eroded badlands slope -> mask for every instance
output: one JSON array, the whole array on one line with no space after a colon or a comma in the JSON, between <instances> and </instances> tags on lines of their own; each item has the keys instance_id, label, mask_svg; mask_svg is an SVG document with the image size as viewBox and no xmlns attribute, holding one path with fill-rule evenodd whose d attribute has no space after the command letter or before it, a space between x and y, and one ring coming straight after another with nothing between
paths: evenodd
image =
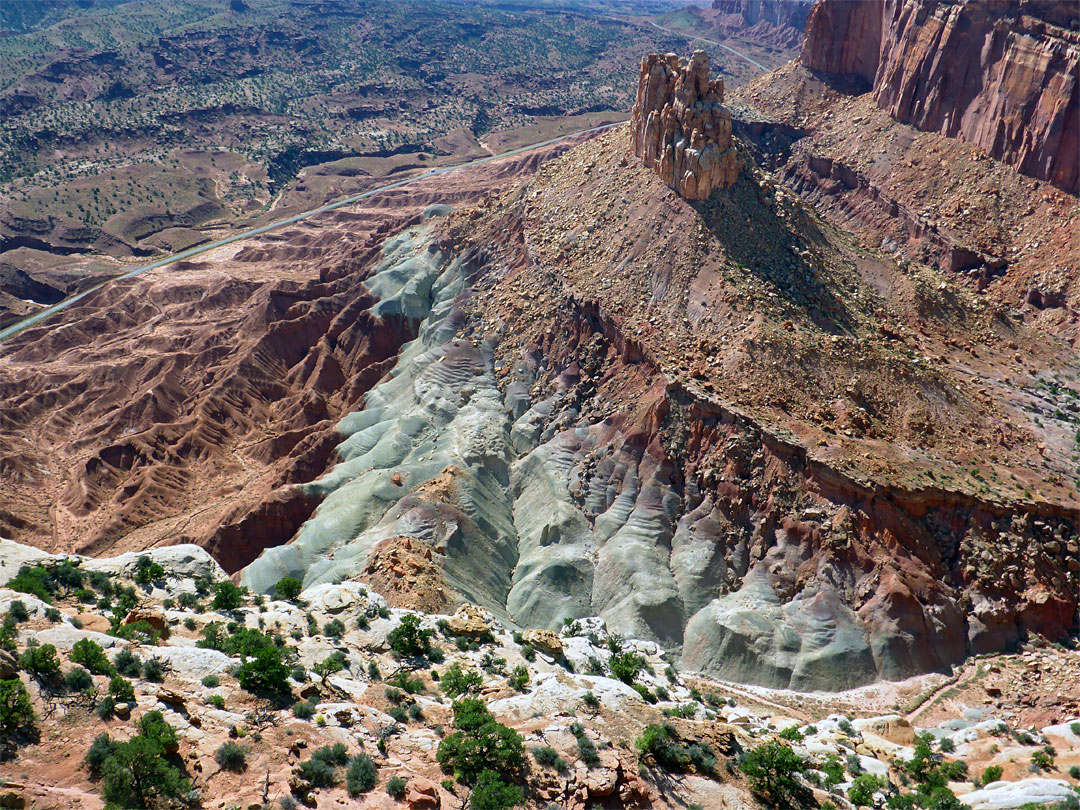
<instances>
[{"instance_id":1,"label":"eroded badlands slope","mask_svg":"<svg viewBox=\"0 0 1080 810\"><path fill-rule=\"evenodd\" d=\"M1075 357L1069 350L924 266L903 266L841 234L749 167L733 188L699 204L687 203L627 153L628 132L618 129L548 164L525 186L388 242L371 277L372 314L407 311L425 320L389 375L342 424L341 464L303 490L325 500L290 545L269 550L241 574L243 583L265 590L286 573L317 582L385 575L408 550L429 577L424 598L475 601L524 626L559 626L566 617L600 615L615 630L681 650L683 666L735 679L801 688L835 688L944 667L972 652L1002 649L1032 631L1056 638L1074 627L1076 611L1074 447L1052 442L1021 406L1039 377L1075 387ZM958 346L974 334L985 336L979 363Z\"/></svg>"}]
</instances>

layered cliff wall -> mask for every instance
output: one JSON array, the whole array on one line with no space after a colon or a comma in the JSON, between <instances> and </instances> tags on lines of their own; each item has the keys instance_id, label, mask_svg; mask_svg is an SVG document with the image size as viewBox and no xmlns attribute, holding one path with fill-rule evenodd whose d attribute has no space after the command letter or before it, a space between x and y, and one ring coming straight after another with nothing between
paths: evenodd
<instances>
[{"instance_id":1,"label":"layered cliff wall","mask_svg":"<svg viewBox=\"0 0 1080 810\"><path fill-rule=\"evenodd\" d=\"M972 143L1020 171L1075 193L1080 191L1080 35L1075 25L1080 13L1074 4L1063 2L940 2L936 0L821 0L810 12L801 60L806 67L836 76L857 77L872 85L875 102L899 121Z\"/></svg>"},{"instance_id":2,"label":"layered cliff wall","mask_svg":"<svg viewBox=\"0 0 1080 810\"><path fill-rule=\"evenodd\" d=\"M685 198L698 200L707 198L714 188L732 186L738 175L736 156L732 143L730 113L722 106L724 89L722 78L710 81L708 57L703 51L696 51L689 61L672 54L652 54L642 59L636 99L632 112L631 135L633 152L667 184Z\"/></svg>"},{"instance_id":3,"label":"layered cliff wall","mask_svg":"<svg viewBox=\"0 0 1080 810\"><path fill-rule=\"evenodd\" d=\"M780 27L790 27L802 31L805 27L806 21L812 4L811 0L713 0L712 8L724 14L736 14L742 17L746 25L753 26L763 22Z\"/></svg>"}]
</instances>

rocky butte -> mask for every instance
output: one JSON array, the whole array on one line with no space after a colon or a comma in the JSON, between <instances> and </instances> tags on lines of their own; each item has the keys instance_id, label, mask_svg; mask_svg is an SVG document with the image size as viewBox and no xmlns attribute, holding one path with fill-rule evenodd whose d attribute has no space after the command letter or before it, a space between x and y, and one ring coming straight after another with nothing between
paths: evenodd
<instances>
[{"instance_id":1,"label":"rocky butte","mask_svg":"<svg viewBox=\"0 0 1080 810\"><path fill-rule=\"evenodd\" d=\"M686 199L701 200L708 198L713 189L732 186L739 175L736 154L732 144L731 116L723 105L724 87L722 79L710 80L708 55L699 49L688 61L673 54L650 54L642 59L635 104L632 111L631 130L633 152L669 186Z\"/></svg>"},{"instance_id":2,"label":"rocky butte","mask_svg":"<svg viewBox=\"0 0 1080 810\"><path fill-rule=\"evenodd\" d=\"M894 118L923 130L965 140L1022 172L1074 193L1080 190L1080 33L1076 28L1080 12L1075 2L941 2L930 0L820 0L809 15L801 61L808 68L833 75L857 77L872 85L875 103Z\"/></svg>"}]
</instances>

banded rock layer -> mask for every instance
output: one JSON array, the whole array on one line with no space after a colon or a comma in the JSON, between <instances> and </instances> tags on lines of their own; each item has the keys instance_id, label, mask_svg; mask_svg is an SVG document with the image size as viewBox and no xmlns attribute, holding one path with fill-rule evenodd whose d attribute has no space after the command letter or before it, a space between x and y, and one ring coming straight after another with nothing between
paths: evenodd
<instances>
[{"instance_id":1,"label":"banded rock layer","mask_svg":"<svg viewBox=\"0 0 1080 810\"><path fill-rule=\"evenodd\" d=\"M736 154L732 144L730 113L723 107L724 86L722 78L710 81L708 57L703 51L695 51L689 62L673 54L651 54L642 59L635 105L632 111L631 131L633 152L669 186L686 199L697 200L706 199L714 189L732 186L738 175Z\"/></svg>"},{"instance_id":2,"label":"banded rock layer","mask_svg":"<svg viewBox=\"0 0 1080 810\"><path fill-rule=\"evenodd\" d=\"M808 68L836 75L858 77L872 84L875 102L898 121L969 142L1020 171L1075 193L1080 189L1080 31L1073 27L1078 15L1075 4L1056 2L986 2L946 3L935 0L821 0L810 13L801 61Z\"/></svg>"}]
</instances>

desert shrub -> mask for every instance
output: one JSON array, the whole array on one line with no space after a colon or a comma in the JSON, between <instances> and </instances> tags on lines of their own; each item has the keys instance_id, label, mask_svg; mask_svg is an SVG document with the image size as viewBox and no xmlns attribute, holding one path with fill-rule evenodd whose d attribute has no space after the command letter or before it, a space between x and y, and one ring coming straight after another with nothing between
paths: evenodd
<instances>
[{"instance_id":1,"label":"desert shrub","mask_svg":"<svg viewBox=\"0 0 1080 810\"><path fill-rule=\"evenodd\" d=\"M522 665L515 667L508 679L509 686L517 691L524 691L530 680L528 669Z\"/></svg>"},{"instance_id":2,"label":"desert shrub","mask_svg":"<svg viewBox=\"0 0 1080 810\"><path fill-rule=\"evenodd\" d=\"M444 772L453 773L456 779L467 784L474 784L483 770L489 769L504 777L517 773L524 764L525 756L523 741L517 732L497 722L482 701L472 698L465 698L453 704L455 732L443 739L438 746L437 759Z\"/></svg>"},{"instance_id":3,"label":"desert shrub","mask_svg":"<svg viewBox=\"0 0 1080 810\"><path fill-rule=\"evenodd\" d=\"M801 759L787 746L777 741L769 741L748 752L739 767L748 778L752 791L769 806L778 808L794 805L804 790L795 777L804 772L805 767Z\"/></svg>"},{"instance_id":4,"label":"desert shrub","mask_svg":"<svg viewBox=\"0 0 1080 810\"><path fill-rule=\"evenodd\" d=\"M104 695L97 703L94 710L96 715L103 721L112 718L115 712L116 702L114 698L110 695Z\"/></svg>"},{"instance_id":5,"label":"desert shrub","mask_svg":"<svg viewBox=\"0 0 1080 810\"><path fill-rule=\"evenodd\" d=\"M290 690L288 683L289 670L284 662L282 653L279 648L271 646L260 649L240 666L236 676L241 688L256 694L288 694Z\"/></svg>"},{"instance_id":6,"label":"desert shrub","mask_svg":"<svg viewBox=\"0 0 1080 810\"><path fill-rule=\"evenodd\" d=\"M523 803L523 796L519 787L512 784L507 784L497 772L490 770L484 770L479 775L474 788L469 798L469 804L470 810L507 810Z\"/></svg>"},{"instance_id":7,"label":"desert shrub","mask_svg":"<svg viewBox=\"0 0 1080 810\"><path fill-rule=\"evenodd\" d=\"M8 615L18 624L29 620L29 612L25 604L22 600L13 600L10 604L8 611Z\"/></svg>"},{"instance_id":8,"label":"desert shrub","mask_svg":"<svg viewBox=\"0 0 1080 810\"><path fill-rule=\"evenodd\" d=\"M374 788L377 781L377 768L374 762L368 755L361 753L349 760L346 776L346 786L350 796L355 797Z\"/></svg>"},{"instance_id":9,"label":"desert shrub","mask_svg":"<svg viewBox=\"0 0 1080 810\"><path fill-rule=\"evenodd\" d=\"M28 692L20 679L13 678L5 680L0 680L0 733L0 739L10 739L17 733L32 728L35 718L32 704Z\"/></svg>"},{"instance_id":10,"label":"desert shrub","mask_svg":"<svg viewBox=\"0 0 1080 810\"><path fill-rule=\"evenodd\" d=\"M105 761L113 752L115 745L106 732L95 737L84 758L84 762L92 778L100 778L102 767Z\"/></svg>"},{"instance_id":11,"label":"desert shrub","mask_svg":"<svg viewBox=\"0 0 1080 810\"><path fill-rule=\"evenodd\" d=\"M803 734L799 731L798 727L792 726L779 732L778 736L784 739L794 742L801 742L804 738Z\"/></svg>"},{"instance_id":12,"label":"desert shrub","mask_svg":"<svg viewBox=\"0 0 1080 810\"><path fill-rule=\"evenodd\" d=\"M60 662L55 645L50 644L28 647L19 658L19 664L22 669L39 680L46 681L55 680L60 676L61 670Z\"/></svg>"},{"instance_id":13,"label":"desert shrub","mask_svg":"<svg viewBox=\"0 0 1080 810\"><path fill-rule=\"evenodd\" d=\"M277 599L288 601L293 601L299 596L303 589L303 584L300 579L293 577L284 577L275 584L273 590Z\"/></svg>"},{"instance_id":14,"label":"desert shrub","mask_svg":"<svg viewBox=\"0 0 1080 810\"><path fill-rule=\"evenodd\" d=\"M236 772L242 772L246 767L246 753L243 747L233 741L229 740L220 745L215 753L215 759L220 767L225 770Z\"/></svg>"},{"instance_id":15,"label":"desert shrub","mask_svg":"<svg viewBox=\"0 0 1080 810\"><path fill-rule=\"evenodd\" d=\"M215 688L220 685L220 678L214 674L209 674L200 681L204 687L211 688Z\"/></svg>"},{"instance_id":16,"label":"desert shrub","mask_svg":"<svg viewBox=\"0 0 1080 810\"><path fill-rule=\"evenodd\" d=\"M91 639L83 639L74 643L69 657L71 661L82 665L92 673L102 675L110 675L114 674L114 669L102 647Z\"/></svg>"},{"instance_id":17,"label":"desert shrub","mask_svg":"<svg viewBox=\"0 0 1080 810\"><path fill-rule=\"evenodd\" d=\"M871 774L865 773L856 777L848 791L848 798L856 807L867 806L874 806L873 794L886 787L887 781Z\"/></svg>"},{"instance_id":18,"label":"desert shrub","mask_svg":"<svg viewBox=\"0 0 1080 810\"><path fill-rule=\"evenodd\" d=\"M407 672L402 671L387 679L386 683L393 687L400 689L411 695L420 694L424 692L423 681L417 677L410 677Z\"/></svg>"},{"instance_id":19,"label":"desert shrub","mask_svg":"<svg viewBox=\"0 0 1080 810\"><path fill-rule=\"evenodd\" d=\"M831 754L829 754L818 768L826 775L824 784L826 789L830 789L835 785L845 781L845 773L843 764L838 756Z\"/></svg>"},{"instance_id":20,"label":"desert shrub","mask_svg":"<svg viewBox=\"0 0 1080 810\"><path fill-rule=\"evenodd\" d=\"M377 681L381 680L381 673L379 669L378 663L373 660L369 662L367 669L368 677L373 681Z\"/></svg>"},{"instance_id":21,"label":"desert shrub","mask_svg":"<svg viewBox=\"0 0 1080 810\"><path fill-rule=\"evenodd\" d=\"M697 712L697 704L692 703L688 703L677 707L663 709L662 712L665 716L686 719L693 718Z\"/></svg>"},{"instance_id":22,"label":"desert shrub","mask_svg":"<svg viewBox=\"0 0 1080 810\"><path fill-rule=\"evenodd\" d=\"M405 794L407 786L407 780L399 776L395 776L388 780L386 787L386 793L395 799L399 800L403 798Z\"/></svg>"},{"instance_id":23,"label":"desert shrub","mask_svg":"<svg viewBox=\"0 0 1080 810\"><path fill-rule=\"evenodd\" d=\"M599 709L600 705L600 700L595 694L588 690L583 696L582 699L583 704L590 710L595 711Z\"/></svg>"},{"instance_id":24,"label":"desert shrub","mask_svg":"<svg viewBox=\"0 0 1080 810\"><path fill-rule=\"evenodd\" d=\"M939 742L939 749L944 753L951 753L955 751L955 744L952 739L948 737L944 737Z\"/></svg>"},{"instance_id":25,"label":"desert shrub","mask_svg":"<svg viewBox=\"0 0 1080 810\"><path fill-rule=\"evenodd\" d=\"M223 696L218 694L209 696L208 701L210 705L219 710L224 710L227 705Z\"/></svg>"},{"instance_id":26,"label":"desert shrub","mask_svg":"<svg viewBox=\"0 0 1080 810\"><path fill-rule=\"evenodd\" d=\"M587 735L584 726L578 722L570 725L570 730L576 741L578 746L578 755L580 760L590 767L599 764L600 759L595 745Z\"/></svg>"},{"instance_id":27,"label":"desert shrub","mask_svg":"<svg viewBox=\"0 0 1080 810\"><path fill-rule=\"evenodd\" d=\"M613 654L609 662L609 667L613 677L631 685L644 667L646 662L643 656L632 652L621 652Z\"/></svg>"},{"instance_id":28,"label":"desert shrub","mask_svg":"<svg viewBox=\"0 0 1080 810\"><path fill-rule=\"evenodd\" d=\"M139 721L139 733L126 742L115 743L105 757L100 768L102 779L102 795L108 806L143 808L166 804L185 795L190 789L190 784L181 771L173 762L178 740L175 730L164 721L161 711L151 711Z\"/></svg>"},{"instance_id":29,"label":"desert shrub","mask_svg":"<svg viewBox=\"0 0 1080 810\"><path fill-rule=\"evenodd\" d=\"M467 671L456 661L441 674L439 682L439 688L441 692L451 698L457 698L464 694L478 693L482 686L482 679L478 672Z\"/></svg>"},{"instance_id":30,"label":"desert shrub","mask_svg":"<svg viewBox=\"0 0 1080 810\"><path fill-rule=\"evenodd\" d=\"M321 678L324 679L330 675L341 671L346 668L347 662L347 658L344 652L339 650L332 653L322 660L312 666L312 671Z\"/></svg>"},{"instance_id":31,"label":"desert shrub","mask_svg":"<svg viewBox=\"0 0 1080 810\"><path fill-rule=\"evenodd\" d=\"M980 782L983 786L1000 780L1003 774L1003 770L1002 766L992 765L985 769L981 777Z\"/></svg>"},{"instance_id":32,"label":"desert shrub","mask_svg":"<svg viewBox=\"0 0 1080 810\"><path fill-rule=\"evenodd\" d=\"M423 707L418 703L413 703L408 708L408 717L414 721L419 722L424 719Z\"/></svg>"},{"instance_id":33,"label":"desert shrub","mask_svg":"<svg viewBox=\"0 0 1080 810\"><path fill-rule=\"evenodd\" d=\"M346 630L344 623L337 619L332 619L325 624L323 628L323 634L332 638L341 638L344 634Z\"/></svg>"},{"instance_id":34,"label":"desert shrub","mask_svg":"<svg viewBox=\"0 0 1080 810\"><path fill-rule=\"evenodd\" d=\"M161 661L156 658L150 658L144 664L142 670L143 677L148 681L159 683L164 680L164 667Z\"/></svg>"},{"instance_id":35,"label":"desert shrub","mask_svg":"<svg viewBox=\"0 0 1080 810\"><path fill-rule=\"evenodd\" d=\"M672 725L665 724L651 724L644 729L641 737L634 744L644 757L650 759L666 771L681 772L689 770L691 766L704 773L710 773L715 765L715 758L710 748L705 744L696 742L689 745L683 744L678 738Z\"/></svg>"},{"instance_id":36,"label":"desert shrub","mask_svg":"<svg viewBox=\"0 0 1080 810\"><path fill-rule=\"evenodd\" d=\"M1032 753L1031 758L1031 765L1034 770L1049 770L1053 768L1054 764L1054 758L1052 754L1045 750L1039 750Z\"/></svg>"},{"instance_id":37,"label":"desert shrub","mask_svg":"<svg viewBox=\"0 0 1080 810\"><path fill-rule=\"evenodd\" d=\"M127 649L122 649L113 657L113 665L117 673L129 677L137 677L141 671L141 663L140 659Z\"/></svg>"},{"instance_id":38,"label":"desert shrub","mask_svg":"<svg viewBox=\"0 0 1080 810\"><path fill-rule=\"evenodd\" d=\"M93 685L93 680L91 674L84 668L80 666L76 666L67 672L64 678L65 688L70 692L82 692L90 689Z\"/></svg>"},{"instance_id":39,"label":"desert shrub","mask_svg":"<svg viewBox=\"0 0 1080 810\"><path fill-rule=\"evenodd\" d=\"M430 657L433 650L431 640L434 635L434 630L420 627L420 618L414 614L407 614L402 617L400 622L388 635L388 641L393 652L396 656L404 658L417 657Z\"/></svg>"},{"instance_id":40,"label":"desert shrub","mask_svg":"<svg viewBox=\"0 0 1080 810\"><path fill-rule=\"evenodd\" d=\"M15 620L10 617L6 617L0 624L0 648L12 654L17 653L17 626Z\"/></svg>"},{"instance_id":41,"label":"desert shrub","mask_svg":"<svg viewBox=\"0 0 1080 810\"><path fill-rule=\"evenodd\" d=\"M405 693L400 689L393 687L386 687L384 690L384 694L389 701L396 704L401 702L405 698Z\"/></svg>"},{"instance_id":42,"label":"desert shrub","mask_svg":"<svg viewBox=\"0 0 1080 810\"><path fill-rule=\"evenodd\" d=\"M840 731L849 736L855 736L855 731L851 723L847 718L841 718L837 724Z\"/></svg>"},{"instance_id":43,"label":"desert shrub","mask_svg":"<svg viewBox=\"0 0 1080 810\"><path fill-rule=\"evenodd\" d=\"M53 595L56 589L56 584L49 571L41 565L33 566L22 565L15 577L8 581L5 587L11 590L35 596L43 602L51 603Z\"/></svg>"},{"instance_id":44,"label":"desert shrub","mask_svg":"<svg viewBox=\"0 0 1080 810\"><path fill-rule=\"evenodd\" d=\"M110 680L108 689L109 695L113 697L117 702L135 702L135 697L134 688L131 682L119 675L115 675Z\"/></svg>"},{"instance_id":45,"label":"desert shrub","mask_svg":"<svg viewBox=\"0 0 1080 810\"><path fill-rule=\"evenodd\" d=\"M408 715L406 710L403 706L398 705L390 707L387 711L387 714L397 722L405 725L408 721Z\"/></svg>"},{"instance_id":46,"label":"desert shrub","mask_svg":"<svg viewBox=\"0 0 1080 810\"><path fill-rule=\"evenodd\" d=\"M227 579L216 584L213 588L214 595L211 605L212 609L218 611L230 611L240 607L243 601L244 590L234 584Z\"/></svg>"},{"instance_id":47,"label":"desert shrub","mask_svg":"<svg viewBox=\"0 0 1080 810\"><path fill-rule=\"evenodd\" d=\"M1075 780L1080 780L1080 765L1074 765L1069 768L1068 773L1070 777Z\"/></svg>"},{"instance_id":48,"label":"desert shrub","mask_svg":"<svg viewBox=\"0 0 1080 810\"><path fill-rule=\"evenodd\" d=\"M553 747L547 745L535 747L531 750L534 760L539 764L544 766L551 767L558 771L562 771L567 769L567 763L558 753Z\"/></svg>"},{"instance_id":49,"label":"desert shrub","mask_svg":"<svg viewBox=\"0 0 1080 810\"><path fill-rule=\"evenodd\" d=\"M166 575L166 571L163 566L158 563L152 561L150 557L144 555L139 557L136 564L136 570L134 580L140 584L147 584L164 579Z\"/></svg>"},{"instance_id":50,"label":"desert shrub","mask_svg":"<svg viewBox=\"0 0 1080 810\"><path fill-rule=\"evenodd\" d=\"M336 771L336 766L345 765L348 761L347 751L343 744L338 743L331 746L323 747L313 752L309 760L301 763L297 769L298 773L314 787L331 787L338 782Z\"/></svg>"}]
</instances>

